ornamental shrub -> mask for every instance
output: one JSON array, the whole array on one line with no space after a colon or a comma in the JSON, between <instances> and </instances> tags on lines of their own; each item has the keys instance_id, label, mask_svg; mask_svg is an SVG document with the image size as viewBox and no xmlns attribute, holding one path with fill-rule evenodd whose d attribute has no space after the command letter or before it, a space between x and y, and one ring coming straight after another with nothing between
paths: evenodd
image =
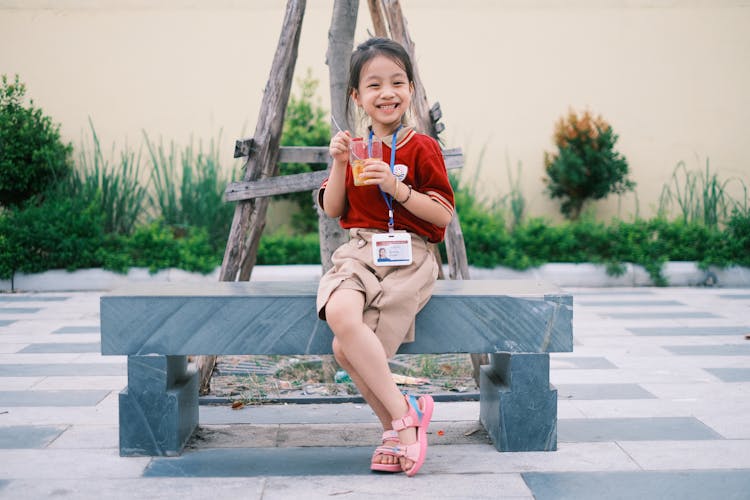
<instances>
[{"instance_id":1,"label":"ornamental shrub","mask_svg":"<svg viewBox=\"0 0 750 500\"><path fill-rule=\"evenodd\" d=\"M72 145L63 143L60 137L59 126L52 123L51 119L43 114L41 109L35 108L32 99L26 107L23 100L27 89L16 74L14 81L9 83L7 76L3 74L0 86L0 206L18 206L34 195L44 192L49 186L67 178L71 168L70 160L72 152Z\"/></svg>"},{"instance_id":2,"label":"ornamental shrub","mask_svg":"<svg viewBox=\"0 0 750 500\"><path fill-rule=\"evenodd\" d=\"M615 150L615 144L618 138L609 124L600 116L594 117L587 111L580 116L572 109L568 115L560 119L555 126L554 141L558 149L557 153L545 153L545 166L548 177L545 181L550 198L562 198L561 211L565 217L572 220L577 220L585 203L589 200L596 200L604 198L611 194L621 194L634 189L635 183L628 179L628 165L625 157Z\"/></svg>"}]
</instances>

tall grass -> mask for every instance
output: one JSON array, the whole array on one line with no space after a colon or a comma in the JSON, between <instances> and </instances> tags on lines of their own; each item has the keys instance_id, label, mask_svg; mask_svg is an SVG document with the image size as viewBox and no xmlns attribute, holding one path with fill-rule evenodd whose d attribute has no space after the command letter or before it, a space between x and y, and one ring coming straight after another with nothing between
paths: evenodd
<instances>
[{"instance_id":1,"label":"tall grass","mask_svg":"<svg viewBox=\"0 0 750 500\"><path fill-rule=\"evenodd\" d=\"M225 189L231 178L222 171L217 146L219 139L211 141L206 153L200 143L196 152L192 143L178 152L173 140L167 148L161 141L157 144L153 143L144 132L152 168L151 173L152 192L149 198L149 203L155 215L161 217L165 223L174 228L177 234L191 227L201 227L207 230L212 245L216 248L223 248L230 226L235 204L226 203L223 199Z\"/></svg>"},{"instance_id":2,"label":"tall grass","mask_svg":"<svg viewBox=\"0 0 750 500\"><path fill-rule=\"evenodd\" d=\"M91 144L83 142L77 165L73 170L70 180L71 195L94 202L99 206L104 219L104 233L131 234L141 219L148 188L141 185L139 179L141 164L141 154L126 147L121 151L119 162L105 158L100 141L90 118ZM114 146L110 158L114 155Z\"/></svg>"},{"instance_id":3,"label":"tall grass","mask_svg":"<svg viewBox=\"0 0 750 500\"><path fill-rule=\"evenodd\" d=\"M682 220L687 223L700 223L710 227L717 227L720 223L724 223L736 208L746 211L748 198L747 187L741 178L732 178L721 181L717 173L710 171L709 159L706 159L705 172L699 171L689 171L683 161L679 162L673 171L671 181L664 185L659 200L659 215L666 218L671 212L673 207L677 209ZM745 196L740 200L734 200L727 191L727 187L734 182L739 183L743 190Z\"/></svg>"}]
</instances>

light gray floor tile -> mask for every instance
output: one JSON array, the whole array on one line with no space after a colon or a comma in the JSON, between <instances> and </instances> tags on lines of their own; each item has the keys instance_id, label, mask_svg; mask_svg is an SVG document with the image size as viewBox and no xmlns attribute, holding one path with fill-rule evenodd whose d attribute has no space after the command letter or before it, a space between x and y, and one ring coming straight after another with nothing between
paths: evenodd
<instances>
[{"instance_id":1,"label":"light gray floor tile","mask_svg":"<svg viewBox=\"0 0 750 500\"><path fill-rule=\"evenodd\" d=\"M47 446L65 430L66 426L48 426L27 425L23 426L0 426L0 448L11 449L24 449L43 448Z\"/></svg>"},{"instance_id":2,"label":"light gray floor tile","mask_svg":"<svg viewBox=\"0 0 750 500\"><path fill-rule=\"evenodd\" d=\"M683 356L750 356L750 343L745 344L732 344L710 345L702 345L698 346L690 345L684 345L664 346L664 349L676 355Z\"/></svg>"},{"instance_id":3,"label":"light gray floor tile","mask_svg":"<svg viewBox=\"0 0 750 500\"><path fill-rule=\"evenodd\" d=\"M575 419L559 419L558 424L558 441L571 442L633 441L640 440L648 441L663 440L702 440L721 439L722 436L695 418L689 417L663 417L659 418L597 418Z\"/></svg>"},{"instance_id":4,"label":"light gray floor tile","mask_svg":"<svg viewBox=\"0 0 750 500\"><path fill-rule=\"evenodd\" d=\"M556 387L558 391L558 399L574 400L589 399L600 400L623 399L646 399L655 398L655 396L636 384L557 384Z\"/></svg>"},{"instance_id":5,"label":"light gray floor tile","mask_svg":"<svg viewBox=\"0 0 750 500\"><path fill-rule=\"evenodd\" d=\"M685 304L679 301L673 300L660 300L656 299L654 300L600 300L582 300L574 302L574 306L591 307L654 307L677 306L684 306Z\"/></svg>"},{"instance_id":6,"label":"light gray floor tile","mask_svg":"<svg viewBox=\"0 0 750 500\"><path fill-rule=\"evenodd\" d=\"M619 442L620 447L641 467L648 470L683 470L706 469L750 469L750 440L716 440L714 441L655 441L651 442L639 441Z\"/></svg>"},{"instance_id":7,"label":"light gray floor tile","mask_svg":"<svg viewBox=\"0 0 750 500\"><path fill-rule=\"evenodd\" d=\"M80 450L47 448L42 450L0 450L0 461L3 465L3 477L9 479L32 479L42 482L47 479L62 479L66 480L75 479L98 479L136 478L141 477L146 466L151 461L150 457L120 457L117 449Z\"/></svg>"},{"instance_id":8,"label":"light gray floor tile","mask_svg":"<svg viewBox=\"0 0 750 500\"><path fill-rule=\"evenodd\" d=\"M50 407L73 406L95 406L105 398L109 393L109 391L101 390L78 390L52 391L32 390L30 391L0 391L0 406L9 407Z\"/></svg>"},{"instance_id":9,"label":"light gray floor tile","mask_svg":"<svg viewBox=\"0 0 750 500\"><path fill-rule=\"evenodd\" d=\"M59 302L68 300L71 296L54 296L30 294L26 295L16 295L0 294L0 303L21 302Z\"/></svg>"},{"instance_id":10,"label":"light gray floor tile","mask_svg":"<svg viewBox=\"0 0 750 500\"><path fill-rule=\"evenodd\" d=\"M8 364L0 365L0 377L22 377L45 376L110 376L123 375L127 373L127 369L125 365L121 363L115 364L103 364L67 363L69 364Z\"/></svg>"},{"instance_id":11,"label":"light gray floor tile","mask_svg":"<svg viewBox=\"0 0 750 500\"><path fill-rule=\"evenodd\" d=\"M48 446L51 448L60 449L119 449L119 425L76 425L68 428Z\"/></svg>"},{"instance_id":12,"label":"light gray floor tile","mask_svg":"<svg viewBox=\"0 0 750 500\"><path fill-rule=\"evenodd\" d=\"M701 500L711 499L734 500L745 500L750 489L750 470L730 470L728 471L680 471L660 472L648 471L626 472L600 472L578 473L573 472L553 473L523 473L523 478L533 493L536 500L629 500L662 499Z\"/></svg>"},{"instance_id":13,"label":"light gray floor tile","mask_svg":"<svg viewBox=\"0 0 750 500\"><path fill-rule=\"evenodd\" d=\"M100 352L101 350L100 342L72 343L50 343L33 343L17 352L22 353L77 353Z\"/></svg>"},{"instance_id":14,"label":"light gray floor tile","mask_svg":"<svg viewBox=\"0 0 750 500\"><path fill-rule=\"evenodd\" d=\"M64 326L53 331L52 333L59 334L69 334L92 333L100 333L100 326Z\"/></svg>"},{"instance_id":15,"label":"light gray floor tile","mask_svg":"<svg viewBox=\"0 0 750 500\"><path fill-rule=\"evenodd\" d=\"M0 307L0 314L22 314L20 315L33 314L37 313L42 309L31 307Z\"/></svg>"},{"instance_id":16,"label":"light gray floor tile","mask_svg":"<svg viewBox=\"0 0 750 500\"><path fill-rule=\"evenodd\" d=\"M707 371L725 382L750 382L750 368L706 368Z\"/></svg>"},{"instance_id":17,"label":"light gray floor tile","mask_svg":"<svg viewBox=\"0 0 750 500\"><path fill-rule=\"evenodd\" d=\"M712 313L704 312L692 312L688 311L680 312L648 312L639 311L635 312L607 313L600 313L601 315L615 319L622 320L641 320L664 319L685 319L708 318L720 318L721 316Z\"/></svg>"},{"instance_id":18,"label":"light gray floor tile","mask_svg":"<svg viewBox=\"0 0 750 500\"><path fill-rule=\"evenodd\" d=\"M652 336L696 336L719 335L743 335L750 332L750 327L744 326L710 326L706 327L676 327L672 328L664 327L630 327L627 329L635 335Z\"/></svg>"},{"instance_id":19,"label":"light gray floor tile","mask_svg":"<svg viewBox=\"0 0 750 500\"><path fill-rule=\"evenodd\" d=\"M550 365L551 369L616 369L617 367L604 357L591 357L569 356L552 356L550 360Z\"/></svg>"}]
</instances>

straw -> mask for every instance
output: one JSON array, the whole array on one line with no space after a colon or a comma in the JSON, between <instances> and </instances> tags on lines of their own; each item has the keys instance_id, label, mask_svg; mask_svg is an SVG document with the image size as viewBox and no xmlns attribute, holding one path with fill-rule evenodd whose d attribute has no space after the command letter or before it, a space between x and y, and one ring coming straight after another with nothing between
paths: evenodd
<instances>
[{"instance_id":1,"label":"straw","mask_svg":"<svg viewBox=\"0 0 750 500\"><path fill-rule=\"evenodd\" d=\"M337 122L332 113L331 115L331 119L338 130L340 132L344 132ZM361 160L362 158L359 157L354 151L350 149L351 154L357 159Z\"/></svg>"}]
</instances>

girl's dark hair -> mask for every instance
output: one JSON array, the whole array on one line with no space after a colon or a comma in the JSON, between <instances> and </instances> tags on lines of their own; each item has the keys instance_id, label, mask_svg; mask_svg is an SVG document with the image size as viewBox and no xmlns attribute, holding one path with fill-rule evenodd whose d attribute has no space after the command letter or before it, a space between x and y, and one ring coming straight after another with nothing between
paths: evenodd
<instances>
[{"instance_id":1,"label":"girl's dark hair","mask_svg":"<svg viewBox=\"0 0 750 500\"><path fill-rule=\"evenodd\" d=\"M352 118L350 109L351 97L352 91L359 89L361 71L366 64L375 57L381 55L387 57L392 60L405 71L410 85L414 80L412 63L409 55L402 45L392 40L384 38L371 38L357 46L351 56L350 60L348 84L346 95L346 103L345 110L348 117Z\"/></svg>"}]
</instances>

